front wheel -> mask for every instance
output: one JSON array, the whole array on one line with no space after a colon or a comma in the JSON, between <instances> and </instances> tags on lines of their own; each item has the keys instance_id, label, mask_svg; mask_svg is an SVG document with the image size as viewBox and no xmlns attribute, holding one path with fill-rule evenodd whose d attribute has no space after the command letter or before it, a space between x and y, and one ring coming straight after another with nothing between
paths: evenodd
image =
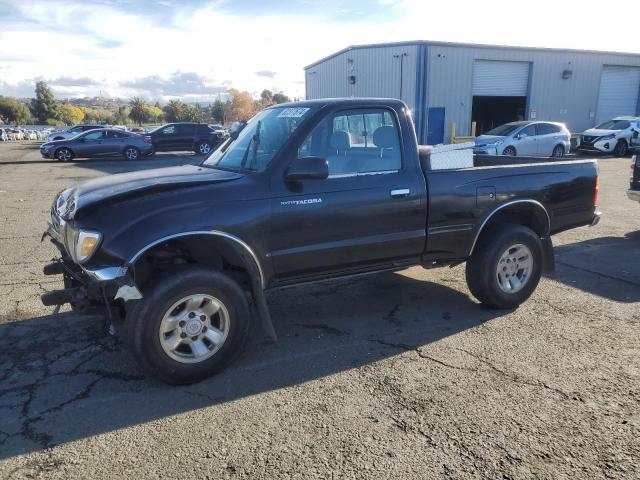
<instances>
[{"instance_id":1,"label":"front wheel","mask_svg":"<svg viewBox=\"0 0 640 480\"><path fill-rule=\"evenodd\" d=\"M505 148L503 152L503 155L508 156L516 156L516 150L514 147L510 146L509 146Z\"/></svg>"},{"instance_id":2,"label":"front wheel","mask_svg":"<svg viewBox=\"0 0 640 480\"><path fill-rule=\"evenodd\" d=\"M542 247L540 239L529 227L511 224L502 224L491 229L483 234L466 266L467 283L471 292L479 301L488 306L494 308L508 309L516 307L528 299L538 285L542 270Z\"/></svg>"},{"instance_id":3,"label":"front wheel","mask_svg":"<svg viewBox=\"0 0 640 480\"><path fill-rule=\"evenodd\" d=\"M622 157L626 155L628 151L628 145L626 141L624 140L619 140L616 145L614 149L613 154L618 157Z\"/></svg>"},{"instance_id":4,"label":"front wheel","mask_svg":"<svg viewBox=\"0 0 640 480\"><path fill-rule=\"evenodd\" d=\"M200 142L197 146L196 153L202 154L205 155L209 154L211 151L211 146L212 145L207 142Z\"/></svg>"},{"instance_id":5,"label":"front wheel","mask_svg":"<svg viewBox=\"0 0 640 480\"><path fill-rule=\"evenodd\" d=\"M173 384L190 384L203 380L219 371L230 362L243 345L248 335L249 309L245 295L236 282L223 273L199 267L186 267L161 277L143 290L143 296L127 316L123 335L137 361L146 373L166 383Z\"/></svg>"},{"instance_id":6,"label":"front wheel","mask_svg":"<svg viewBox=\"0 0 640 480\"><path fill-rule=\"evenodd\" d=\"M73 153L70 149L66 148L60 148L60 149L56 151L55 156L58 161L64 162L68 162L72 160L73 158Z\"/></svg>"}]
</instances>

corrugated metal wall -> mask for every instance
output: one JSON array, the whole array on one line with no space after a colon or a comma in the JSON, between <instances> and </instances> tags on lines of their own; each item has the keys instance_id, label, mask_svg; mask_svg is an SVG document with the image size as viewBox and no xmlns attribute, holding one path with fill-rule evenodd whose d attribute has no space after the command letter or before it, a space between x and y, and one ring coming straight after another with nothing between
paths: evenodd
<instances>
[{"instance_id":1,"label":"corrugated metal wall","mask_svg":"<svg viewBox=\"0 0 640 480\"><path fill-rule=\"evenodd\" d=\"M402 98L417 114L416 123L421 126L421 141L425 141L427 107L445 107L445 143L450 141L451 122L457 122L457 135L470 135L471 125L473 64L475 60L495 60L529 62L531 67L527 114L533 111L539 120L552 120L565 122L572 131L581 131L594 125L601 74L604 65L640 65L640 55L635 56L588 52L552 51L547 50L455 45L419 42L411 45L357 47L312 66L306 70L307 98L354 96L398 97L400 89L399 60L393 56L405 53L403 92ZM424 64L425 77L422 88L427 91L416 97L416 69L420 62L417 56L421 49L426 50ZM563 70L572 70L571 79L562 79ZM348 85L348 77L356 74L356 85ZM415 106L416 98L424 105Z\"/></svg>"},{"instance_id":2,"label":"corrugated metal wall","mask_svg":"<svg viewBox=\"0 0 640 480\"><path fill-rule=\"evenodd\" d=\"M593 53L559 52L497 48L458 47L433 45L428 47L428 104L432 107L446 107L445 123L448 129L453 121L457 122L459 135L469 135L471 127L472 87L472 74L474 60L494 60L525 61L531 63L530 91L528 101L529 112L534 111L537 119L561 121L566 123L571 131L581 131L594 125L601 73L604 64L612 65L640 65L640 56L617 55ZM562 79L563 70L572 70L571 79ZM445 141L450 141L450 131L446 131Z\"/></svg>"},{"instance_id":3,"label":"corrugated metal wall","mask_svg":"<svg viewBox=\"0 0 640 480\"><path fill-rule=\"evenodd\" d=\"M377 97L400 98L401 87L400 74L400 62L402 61L402 98L412 109L415 102L416 85L417 45L408 46L378 47L362 49L355 49L340 54L306 70L306 95L308 99L340 97ZM349 76L356 76L355 84L349 85Z\"/></svg>"}]
</instances>

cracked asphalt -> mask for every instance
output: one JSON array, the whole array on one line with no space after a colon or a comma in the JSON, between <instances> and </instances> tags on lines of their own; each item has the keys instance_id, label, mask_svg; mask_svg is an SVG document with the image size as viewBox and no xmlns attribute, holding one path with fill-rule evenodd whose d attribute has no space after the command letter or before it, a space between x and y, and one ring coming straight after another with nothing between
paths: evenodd
<instances>
[{"instance_id":1,"label":"cracked asphalt","mask_svg":"<svg viewBox=\"0 0 640 480\"><path fill-rule=\"evenodd\" d=\"M600 159L602 223L594 228L580 228L555 236L557 272L543 279L531 299L515 311L496 311L480 307L467 291L463 267L427 270L421 268L281 290L270 294L269 301L280 340L276 345L255 334L241 358L223 373L207 381L187 387L169 387L143 377L117 339L107 335L101 318L74 315L64 309L56 316L38 302L41 292L61 286L59 281L42 275L42 266L56 254L51 244L39 242L54 194L72 182L109 173L197 161L198 157L166 155L141 162L85 161L63 164L40 160L36 143L0 143L0 478L92 479L109 478L502 478L509 479L640 478L640 206L625 197L630 159Z\"/></svg>"}]
</instances>

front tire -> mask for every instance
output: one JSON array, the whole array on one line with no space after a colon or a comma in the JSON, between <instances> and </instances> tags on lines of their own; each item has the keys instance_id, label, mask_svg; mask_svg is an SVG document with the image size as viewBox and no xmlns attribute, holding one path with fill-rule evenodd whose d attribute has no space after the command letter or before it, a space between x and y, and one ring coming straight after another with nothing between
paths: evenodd
<instances>
[{"instance_id":1,"label":"front tire","mask_svg":"<svg viewBox=\"0 0 640 480\"><path fill-rule=\"evenodd\" d=\"M73 153L70 149L66 148L59 148L55 153L55 157L58 161L63 162L67 162L72 161L74 157Z\"/></svg>"},{"instance_id":2,"label":"front tire","mask_svg":"<svg viewBox=\"0 0 640 480\"><path fill-rule=\"evenodd\" d=\"M505 148L503 152L503 155L508 156L516 156L517 153L515 148L513 146L509 146Z\"/></svg>"},{"instance_id":3,"label":"front tire","mask_svg":"<svg viewBox=\"0 0 640 480\"><path fill-rule=\"evenodd\" d=\"M475 298L490 308L508 309L515 308L528 299L538 285L542 271L542 245L539 237L528 227L512 224L503 224L484 232L466 266L466 275L468 287Z\"/></svg>"},{"instance_id":4,"label":"front tire","mask_svg":"<svg viewBox=\"0 0 640 480\"><path fill-rule=\"evenodd\" d=\"M210 143L206 142L199 142L196 148L196 153L199 154L206 155L210 153L212 148Z\"/></svg>"},{"instance_id":5,"label":"front tire","mask_svg":"<svg viewBox=\"0 0 640 480\"><path fill-rule=\"evenodd\" d=\"M244 293L235 281L223 273L200 267L185 267L157 279L143 290L143 297L128 314L125 323L123 336L138 363L146 373L168 384L190 384L203 380L224 368L242 348L248 335L249 319L249 307Z\"/></svg>"},{"instance_id":6,"label":"front tire","mask_svg":"<svg viewBox=\"0 0 640 480\"><path fill-rule=\"evenodd\" d=\"M628 152L628 145L626 141L624 140L619 140L616 145L613 152L614 156L619 157L624 157Z\"/></svg>"}]
</instances>

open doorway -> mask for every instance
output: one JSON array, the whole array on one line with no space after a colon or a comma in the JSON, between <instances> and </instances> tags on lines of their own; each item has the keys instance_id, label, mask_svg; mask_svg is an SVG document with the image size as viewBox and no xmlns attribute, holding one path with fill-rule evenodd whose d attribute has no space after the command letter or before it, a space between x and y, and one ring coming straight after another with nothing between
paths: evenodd
<instances>
[{"instance_id":1,"label":"open doorway","mask_svg":"<svg viewBox=\"0 0 640 480\"><path fill-rule=\"evenodd\" d=\"M525 119L526 109L526 96L474 96L472 107L472 122L476 122L476 134L480 135L489 130L502 124Z\"/></svg>"}]
</instances>

